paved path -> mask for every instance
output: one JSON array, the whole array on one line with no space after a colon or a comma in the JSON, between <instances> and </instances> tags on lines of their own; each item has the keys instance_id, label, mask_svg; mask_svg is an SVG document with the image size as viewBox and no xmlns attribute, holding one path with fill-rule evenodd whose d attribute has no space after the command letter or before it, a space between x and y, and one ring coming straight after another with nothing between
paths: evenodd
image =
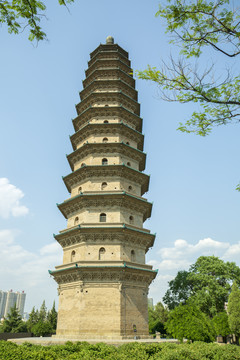
<instances>
[{"instance_id":1,"label":"paved path","mask_svg":"<svg viewBox=\"0 0 240 360\"><path fill-rule=\"evenodd\" d=\"M68 339L60 338L58 339L50 337L31 337L29 338L8 339L8 340L17 344L22 344L26 342L38 345L52 345L63 344L67 342L68 341L74 342L81 341L85 341L91 344L95 344L101 342L111 345L119 346L123 344L135 342L140 343L162 343L164 342L179 343L179 341L175 339L137 339L139 340L129 339L120 340L114 339L81 339L83 340L77 339Z\"/></svg>"}]
</instances>

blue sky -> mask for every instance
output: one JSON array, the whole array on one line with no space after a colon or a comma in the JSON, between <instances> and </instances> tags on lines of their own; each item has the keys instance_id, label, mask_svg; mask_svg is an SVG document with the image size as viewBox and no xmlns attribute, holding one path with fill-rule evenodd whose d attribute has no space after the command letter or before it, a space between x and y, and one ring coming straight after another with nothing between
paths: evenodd
<instances>
[{"instance_id":1,"label":"blue sky","mask_svg":"<svg viewBox=\"0 0 240 360\"><path fill-rule=\"evenodd\" d=\"M98 0L78 1L69 7L69 12L54 0L48 5L47 14L48 19L41 22L49 38L35 46L28 41L26 32L17 36L8 34L5 26L1 26L0 89L0 117L1 121L0 142L0 289L26 290L26 310L30 311L33 306L39 307L45 298L48 308L57 297L56 283L49 276L47 271L62 262L62 251L51 235L66 227L66 221L55 206L69 196L61 177L71 172L65 156L71 152L69 137L73 132L71 120L76 116L75 106L78 102L89 54L110 35L129 53L133 69L144 69L147 65L160 66L162 60L167 61L171 52L175 57L177 52L173 45L169 45L163 22L154 16L158 8L158 1L137 0L127 1ZM156 85L140 80L136 82L144 125L145 143L144 150L147 154L147 166L145 172L151 175L150 188L145 196L154 203L152 217L144 225L157 235L154 247L147 255L147 261L160 271L149 292L155 303L160 300L166 290L168 281L181 269L186 269L201 255L215 255L230 261L236 261L240 266L239 210L240 206L240 195L235 188L240 179L239 162L239 126L235 125L215 129L212 134L204 138L175 131L179 122L184 122L195 108L192 104L184 105L162 102ZM210 57L218 61L219 68L226 66L226 60L213 52Z\"/></svg>"}]
</instances>

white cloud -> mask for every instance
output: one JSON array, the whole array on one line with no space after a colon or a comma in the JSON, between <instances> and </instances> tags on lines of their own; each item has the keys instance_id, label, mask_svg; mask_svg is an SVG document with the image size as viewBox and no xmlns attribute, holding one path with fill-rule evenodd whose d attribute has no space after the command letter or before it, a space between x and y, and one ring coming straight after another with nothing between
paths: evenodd
<instances>
[{"instance_id":1,"label":"white cloud","mask_svg":"<svg viewBox=\"0 0 240 360\"><path fill-rule=\"evenodd\" d=\"M58 243L57 242L53 242L53 243L46 245L40 249L40 254L42 255L55 254L60 248Z\"/></svg>"},{"instance_id":2,"label":"white cloud","mask_svg":"<svg viewBox=\"0 0 240 360\"><path fill-rule=\"evenodd\" d=\"M26 301L26 306L28 310L35 305L39 308L44 298L49 307L52 305L53 301L57 296L57 285L54 280L49 278L48 271L50 269L54 269L55 266L61 264L62 260L62 250L59 244L55 242L46 245L35 252L27 250L17 243L17 231L5 229L7 230L0 230L0 246L1 250L0 273L0 278L1 290L7 290L12 289L16 291L24 290L27 294Z\"/></svg>"},{"instance_id":3,"label":"white cloud","mask_svg":"<svg viewBox=\"0 0 240 360\"><path fill-rule=\"evenodd\" d=\"M210 238L206 238L201 240L195 245L187 243L186 240L179 239L174 242L174 247L167 248L163 248L158 251L158 255L159 253L163 259L181 259L183 258L188 259L188 258L192 259L193 256L200 253L205 256L212 255L221 256L223 250L227 249L230 245L229 243L221 242L216 241Z\"/></svg>"},{"instance_id":4,"label":"white cloud","mask_svg":"<svg viewBox=\"0 0 240 360\"><path fill-rule=\"evenodd\" d=\"M9 218L11 215L15 217L26 215L29 211L29 209L25 206L20 204L20 200L24 197L24 193L19 189L15 186L11 184L7 178L0 178L0 217L1 217L5 219Z\"/></svg>"},{"instance_id":5,"label":"white cloud","mask_svg":"<svg viewBox=\"0 0 240 360\"><path fill-rule=\"evenodd\" d=\"M235 261L239 267L240 263L240 241L236 244L231 244L227 242L221 242L208 238L200 239L196 244L192 244L182 239L178 239L172 244L174 246L162 248L157 252L159 259L152 259L147 263L159 270L159 274L150 288L150 296L154 297L154 302L160 301L164 295L168 287L168 282L175 277L178 271L183 270L188 270L190 265L195 263L195 262L199 256L209 256L214 255L226 261Z\"/></svg>"},{"instance_id":6,"label":"white cloud","mask_svg":"<svg viewBox=\"0 0 240 360\"><path fill-rule=\"evenodd\" d=\"M236 244L230 245L223 257L224 260L227 261L232 261L239 262L240 256L240 241Z\"/></svg>"}]
</instances>

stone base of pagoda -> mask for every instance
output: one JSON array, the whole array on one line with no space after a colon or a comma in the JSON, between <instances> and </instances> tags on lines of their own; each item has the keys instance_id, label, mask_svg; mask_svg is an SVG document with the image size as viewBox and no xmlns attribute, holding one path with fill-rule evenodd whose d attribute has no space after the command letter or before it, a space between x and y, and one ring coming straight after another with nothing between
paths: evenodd
<instances>
[{"instance_id":1,"label":"stone base of pagoda","mask_svg":"<svg viewBox=\"0 0 240 360\"><path fill-rule=\"evenodd\" d=\"M102 266L93 268L77 268L59 272L53 274L56 280L59 284L59 302L58 321L56 334L55 338L90 339L133 339L137 337L145 338L149 338L148 315L148 302L147 297L149 285L157 273L140 269L135 269L116 267L109 267L100 268Z\"/></svg>"},{"instance_id":2,"label":"stone base of pagoda","mask_svg":"<svg viewBox=\"0 0 240 360\"><path fill-rule=\"evenodd\" d=\"M149 339L153 339L153 335L142 335L122 336L117 336L109 334L109 336L105 335L103 336L99 336L91 334L92 335L87 334L75 335L59 335L55 334L57 335L52 335L52 340L57 339L61 340L62 339L68 341L74 340L78 341L82 341L97 340L97 342L101 342L105 340L138 340Z\"/></svg>"}]
</instances>

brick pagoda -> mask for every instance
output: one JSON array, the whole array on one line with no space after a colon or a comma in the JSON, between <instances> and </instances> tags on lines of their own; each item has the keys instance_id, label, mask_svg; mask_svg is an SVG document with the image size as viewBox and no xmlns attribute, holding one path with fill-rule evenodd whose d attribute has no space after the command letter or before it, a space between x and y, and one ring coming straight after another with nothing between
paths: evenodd
<instances>
[{"instance_id":1,"label":"brick pagoda","mask_svg":"<svg viewBox=\"0 0 240 360\"><path fill-rule=\"evenodd\" d=\"M155 236L142 226L144 221L151 216L152 204L141 196L148 190L149 176L144 174L146 155L143 150L142 120L140 116L140 106L137 100L137 93L127 52L114 42L112 37L108 37L106 43L100 45L91 53L82 90L80 94L81 102L76 106L77 116L73 121L75 132L70 138L74 151L67 156L72 172L63 178L71 197L57 206L67 220L67 227L54 237L63 248L63 264L58 266L50 273L58 284L59 300L58 320L56 337L87 339L88 338L132 338L136 336L145 337L149 335L148 322L148 303L147 298L149 285L157 274L150 266L145 264L145 255L154 242Z\"/></svg>"}]
</instances>

